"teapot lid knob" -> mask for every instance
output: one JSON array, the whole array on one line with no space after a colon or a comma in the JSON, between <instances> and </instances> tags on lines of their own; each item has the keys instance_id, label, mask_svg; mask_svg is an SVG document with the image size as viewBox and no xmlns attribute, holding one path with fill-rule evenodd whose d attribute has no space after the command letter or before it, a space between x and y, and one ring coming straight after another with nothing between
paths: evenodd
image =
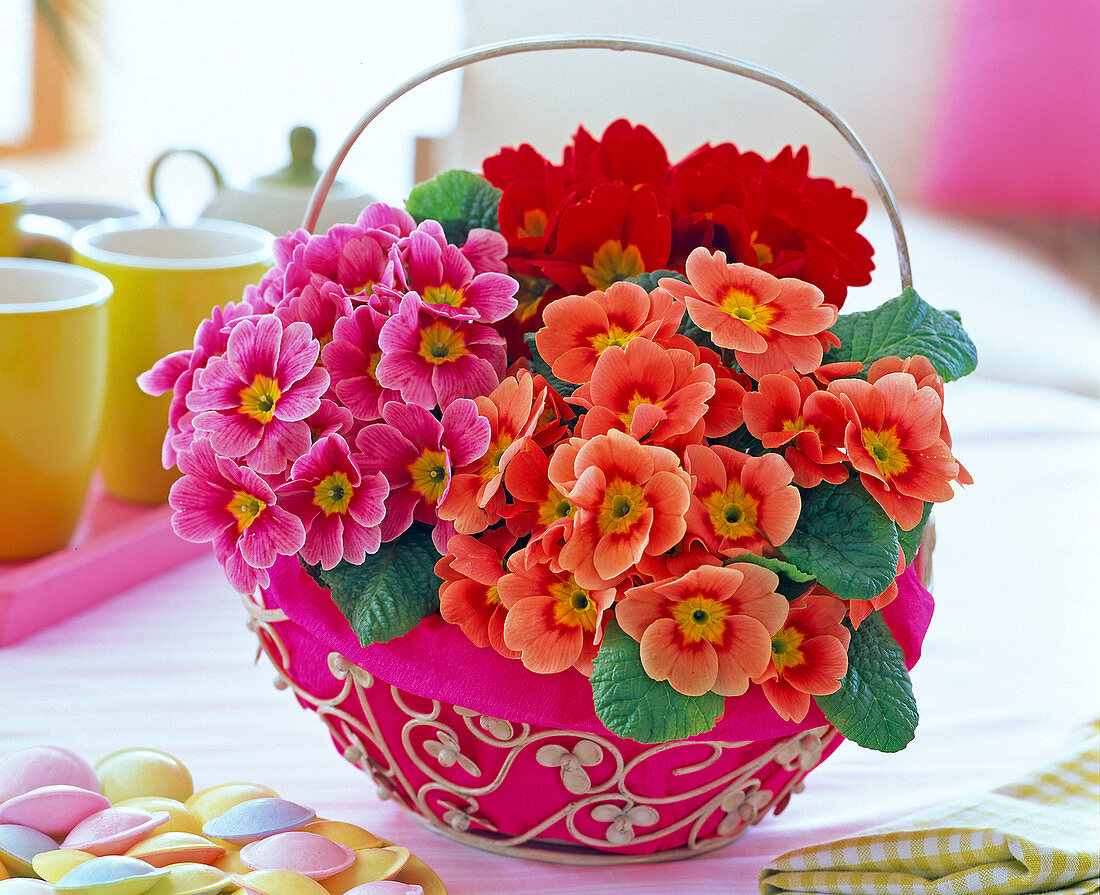
<instances>
[{"instance_id":1,"label":"teapot lid knob","mask_svg":"<svg viewBox=\"0 0 1100 895\"><path fill-rule=\"evenodd\" d=\"M311 127L300 125L291 129L289 136L290 161L287 165L269 174L255 179L257 183L267 185L296 186L313 186L319 178L322 172L314 163L313 159L317 143L316 133Z\"/></svg>"}]
</instances>

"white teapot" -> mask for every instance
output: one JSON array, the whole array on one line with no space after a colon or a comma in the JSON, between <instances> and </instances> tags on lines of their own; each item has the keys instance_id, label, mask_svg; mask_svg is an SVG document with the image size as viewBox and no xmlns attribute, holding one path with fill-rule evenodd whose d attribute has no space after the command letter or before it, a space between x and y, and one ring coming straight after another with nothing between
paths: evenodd
<instances>
[{"instance_id":1,"label":"white teapot","mask_svg":"<svg viewBox=\"0 0 1100 895\"><path fill-rule=\"evenodd\" d=\"M210 171L216 192L213 198L201 213L201 217L229 220L252 224L277 235L299 228L315 185L322 172L314 164L313 158L316 147L316 135L310 127L299 126L292 129L289 136L290 160L286 166L270 174L253 178L243 186L232 186L212 159L199 149L191 147L168 148L152 162L148 174L148 192L163 215L167 216L157 186L161 165L171 156L182 153L196 156L204 162ZM315 230L322 233L334 224L354 222L363 208L375 201L374 197L345 181L337 180L329 192Z\"/></svg>"}]
</instances>

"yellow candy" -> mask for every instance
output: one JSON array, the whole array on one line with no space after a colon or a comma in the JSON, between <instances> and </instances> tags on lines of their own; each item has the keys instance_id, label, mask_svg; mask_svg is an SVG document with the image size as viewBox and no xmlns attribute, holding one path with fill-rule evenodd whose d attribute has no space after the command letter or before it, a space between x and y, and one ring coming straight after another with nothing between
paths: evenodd
<instances>
[{"instance_id":1,"label":"yellow candy","mask_svg":"<svg viewBox=\"0 0 1100 895\"><path fill-rule=\"evenodd\" d=\"M301 874L286 870L255 870L246 874L232 877L232 881L240 886L246 891L256 892L262 895L327 895L326 890L317 882Z\"/></svg>"},{"instance_id":2,"label":"yellow candy","mask_svg":"<svg viewBox=\"0 0 1100 895\"><path fill-rule=\"evenodd\" d=\"M301 829L305 832L310 832L347 846L354 850L381 847L389 843L363 828L346 822L318 819L308 824Z\"/></svg>"},{"instance_id":3,"label":"yellow candy","mask_svg":"<svg viewBox=\"0 0 1100 895\"><path fill-rule=\"evenodd\" d=\"M356 850L356 860L350 867L322 881L321 884L330 895L340 895L357 886L381 880L391 879L405 867L411 857L407 848L393 846L378 848L366 848Z\"/></svg>"},{"instance_id":4,"label":"yellow candy","mask_svg":"<svg viewBox=\"0 0 1100 895\"><path fill-rule=\"evenodd\" d=\"M269 787L251 783L234 782L216 785L199 791L185 801L185 805L199 821L201 825L219 816L232 807L242 802L260 798L278 798L277 793Z\"/></svg>"},{"instance_id":5,"label":"yellow candy","mask_svg":"<svg viewBox=\"0 0 1100 895\"><path fill-rule=\"evenodd\" d=\"M124 800L116 803L116 807L130 807L139 808L154 813L165 810L169 815L169 819L164 823L155 829L154 833L179 832L191 833L197 835L201 835L201 824L192 812L179 800L160 796L142 796Z\"/></svg>"},{"instance_id":6,"label":"yellow candy","mask_svg":"<svg viewBox=\"0 0 1100 895\"><path fill-rule=\"evenodd\" d=\"M142 796L157 796L170 798L183 802L193 794L193 784L191 776L186 767L175 757L158 750L143 748L129 748L116 751L106 756L93 766L99 780L102 791L113 803Z\"/></svg>"},{"instance_id":7,"label":"yellow candy","mask_svg":"<svg viewBox=\"0 0 1100 895\"><path fill-rule=\"evenodd\" d=\"M0 860L0 881L10 878L10 875L4 865L4 861Z\"/></svg>"},{"instance_id":8,"label":"yellow candy","mask_svg":"<svg viewBox=\"0 0 1100 895\"><path fill-rule=\"evenodd\" d=\"M247 874L251 869L242 863L239 857L240 847L227 843L227 849L226 853L212 863L213 866L227 874L235 874L240 875Z\"/></svg>"},{"instance_id":9,"label":"yellow candy","mask_svg":"<svg viewBox=\"0 0 1100 895\"><path fill-rule=\"evenodd\" d=\"M157 882L147 895L213 895L227 886L230 882L228 874L214 867L201 863L186 862L169 865L167 875Z\"/></svg>"},{"instance_id":10,"label":"yellow candy","mask_svg":"<svg viewBox=\"0 0 1100 895\"><path fill-rule=\"evenodd\" d=\"M95 855L85 851L70 849L58 849L40 853L32 859L32 869L41 879L52 884L57 882L72 868L92 859Z\"/></svg>"},{"instance_id":11,"label":"yellow candy","mask_svg":"<svg viewBox=\"0 0 1100 895\"><path fill-rule=\"evenodd\" d=\"M222 856L227 851L224 847L204 837L192 833L178 832L167 832L154 835L138 843L125 852L126 856L139 858L157 867L162 867L182 862L193 862L208 863Z\"/></svg>"},{"instance_id":12,"label":"yellow candy","mask_svg":"<svg viewBox=\"0 0 1100 895\"><path fill-rule=\"evenodd\" d=\"M447 889L437 874L422 860L411 853L407 862L403 868L390 879L410 885L418 885L422 887L425 895L447 895Z\"/></svg>"}]
</instances>

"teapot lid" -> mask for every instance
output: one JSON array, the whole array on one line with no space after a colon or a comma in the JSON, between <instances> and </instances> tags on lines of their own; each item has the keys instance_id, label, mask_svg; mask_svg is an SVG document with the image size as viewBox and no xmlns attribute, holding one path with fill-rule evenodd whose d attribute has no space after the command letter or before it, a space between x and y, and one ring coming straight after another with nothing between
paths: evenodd
<instances>
[{"instance_id":1,"label":"teapot lid","mask_svg":"<svg viewBox=\"0 0 1100 895\"><path fill-rule=\"evenodd\" d=\"M260 189L288 187L313 187L323 173L314 162L317 140L315 131L308 126L300 125L291 129L288 140L290 155L290 160L286 165L271 173L254 178L250 186ZM337 181L341 186L345 185Z\"/></svg>"}]
</instances>

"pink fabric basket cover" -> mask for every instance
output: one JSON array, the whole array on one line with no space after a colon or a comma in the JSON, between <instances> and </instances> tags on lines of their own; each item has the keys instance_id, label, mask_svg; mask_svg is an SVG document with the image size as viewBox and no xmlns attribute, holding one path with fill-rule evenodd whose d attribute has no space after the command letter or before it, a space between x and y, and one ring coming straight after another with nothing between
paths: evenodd
<instances>
[{"instance_id":1,"label":"pink fabric basket cover","mask_svg":"<svg viewBox=\"0 0 1100 895\"><path fill-rule=\"evenodd\" d=\"M424 744L436 736L438 725L410 725L409 709L429 713L434 699L441 704L436 721L461 734L471 720L453 709L458 706L489 718L530 725L531 732L564 730L610 743L628 763L654 747L611 735L595 715L589 682L576 671L541 676L487 648L476 648L459 629L432 615L404 637L363 648L328 594L315 583L293 557L281 557L270 571L271 585L262 592L265 608L282 610L288 620L272 625L285 647L285 672L293 683L316 699L333 699L344 685L332 672L328 656L334 651L400 693L401 707L386 686L371 688L370 707L392 756L367 755L383 768L394 761L415 790L432 781L408 756L409 749L425 753ZM658 800L675 793L685 793L733 772L788 737L829 724L815 704L800 724L781 720L757 687L744 696L728 700L726 713L713 730L684 741L695 745L652 755L630 772L630 791ZM577 797L565 789L560 769L537 762L535 747L516 754L500 788L477 796L478 807L469 818L471 832L485 826L508 836L530 829ZM904 650L909 668L917 661L934 606L931 594L920 584L915 566L899 576L899 597L883 610L884 619ZM475 790L498 773L507 752L472 736L458 736L461 754L476 765L481 776L468 775L459 765L448 769L448 779ZM686 825L656 839L638 828L636 842L596 847L623 854L638 855L679 848L689 839ZM413 811L432 814L453 826L453 811L466 809L442 790L418 806L400 790L391 794ZM673 826L715 795L712 791L693 798L654 804L660 814L660 830ZM785 767L770 763L760 787L777 793L799 773L799 766ZM587 814L573 819L581 836L603 841L609 825ZM540 831L538 839L578 844L578 839L562 820ZM702 771L685 774L674 770L705 761L715 752L710 743L738 743L739 747L722 749L719 758ZM700 840L721 835L722 811L715 812L697 833ZM615 767L607 753L600 764L585 769L594 782L611 777ZM365 721L357 699L346 698L338 709ZM818 761L830 755L843 739L835 735L825 740ZM316 706L298 696L302 706L316 710ZM340 752L347 745L332 734ZM777 811L785 807L785 797L774 806Z\"/></svg>"}]
</instances>

